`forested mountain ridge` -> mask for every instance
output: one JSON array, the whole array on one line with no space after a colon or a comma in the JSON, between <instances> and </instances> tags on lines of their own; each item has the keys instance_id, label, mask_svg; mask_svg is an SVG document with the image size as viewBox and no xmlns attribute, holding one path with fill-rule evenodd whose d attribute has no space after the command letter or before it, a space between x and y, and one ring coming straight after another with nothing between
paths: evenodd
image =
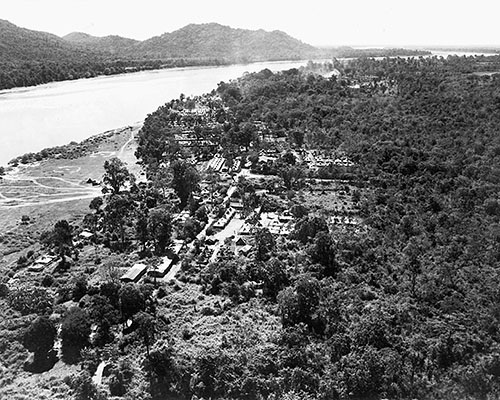
<instances>
[{"instance_id":1,"label":"forested mountain ridge","mask_svg":"<svg viewBox=\"0 0 500 400\"><path fill-rule=\"evenodd\" d=\"M91 50L105 52L116 55L125 55L128 50L139 43L140 41L115 35L111 35L103 37L98 37L80 32L74 32L64 36L63 39L68 42L74 44L78 44Z\"/></svg>"},{"instance_id":2,"label":"forested mountain ridge","mask_svg":"<svg viewBox=\"0 0 500 400\"><path fill-rule=\"evenodd\" d=\"M254 31L241 29L235 29L215 23L207 24L191 24L176 31L152 38L143 42L138 45L135 55L159 58L169 57L176 58L216 58L233 61L257 61L268 60L301 59L318 55L318 49L299 41L280 31L267 32L263 30Z\"/></svg>"},{"instance_id":3,"label":"forested mountain ridge","mask_svg":"<svg viewBox=\"0 0 500 400\"><path fill-rule=\"evenodd\" d=\"M5 20L0 20L0 63L32 62L33 61L50 61L54 62L64 60L75 62L81 62L97 56L92 52L75 47L66 41L59 37L50 33L35 31L19 27Z\"/></svg>"},{"instance_id":4,"label":"forested mountain ridge","mask_svg":"<svg viewBox=\"0 0 500 400\"><path fill-rule=\"evenodd\" d=\"M63 37L68 42L79 44L92 49L106 51L126 57L141 59L145 58L162 59L206 59L210 58L228 62L294 59L301 59L311 57L319 54L318 49L291 37L283 32L277 31L269 32L262 30L255 30L235 29L215 23L206 24L191 24L175 31L151 38L141 42L117 36L96 37L82 33L72 33Z\"/></svg>"}]
</instances>

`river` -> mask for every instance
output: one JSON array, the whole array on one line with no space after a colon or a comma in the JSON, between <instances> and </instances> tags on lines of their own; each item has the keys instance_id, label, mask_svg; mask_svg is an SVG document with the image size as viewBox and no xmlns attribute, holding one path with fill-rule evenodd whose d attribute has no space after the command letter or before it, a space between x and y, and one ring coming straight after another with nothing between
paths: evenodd
<instances>
[{"instance_id":1,"label":"river","mask_svg":"<svg viewBox=\"0 0 500 400\"><path fill-rule=\"evenodd\" d=\"M265 68L275 71L293 68L305 65L307 61L292 61L290 62L268 62L217 67L196 67L159 70L52 83L33 87L0 91L0 135L2 142L0 149L0 165L5 165L13 158L28 152L36 152L44 148L66 144L72 141L79 141L98 133L139 122L160 106L183 93L187 96L198 95L209 92L216 87L219 82L236 78L247 72L259 71Z\"/></svg>"}]
</instances>

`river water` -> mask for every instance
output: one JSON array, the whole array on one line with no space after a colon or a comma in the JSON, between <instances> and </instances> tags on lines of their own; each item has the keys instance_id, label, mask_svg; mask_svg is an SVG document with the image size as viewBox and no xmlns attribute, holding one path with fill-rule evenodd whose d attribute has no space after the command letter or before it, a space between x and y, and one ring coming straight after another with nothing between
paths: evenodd
<instances>
[{"instance_id":1,"label":"river water","mask_svg":"<svg viewBox=\"0 0 500 400\"><path fill-rule=\"evenodd\" d=\"M217 67L200 67L168 69L53 83L32 87L0 91L0 165L6 165L8 161L17 156L29 152L36 152L44 148L66 144L72 141L80 141L95 134L141 121L160 106L183 93L187 96L203 94L215 89L219 82L236 78L247 72L259 71L265 68L276 71L299 67L306 64L306 60L292 62L269 62Z\"/></svg>"}]
</instances>

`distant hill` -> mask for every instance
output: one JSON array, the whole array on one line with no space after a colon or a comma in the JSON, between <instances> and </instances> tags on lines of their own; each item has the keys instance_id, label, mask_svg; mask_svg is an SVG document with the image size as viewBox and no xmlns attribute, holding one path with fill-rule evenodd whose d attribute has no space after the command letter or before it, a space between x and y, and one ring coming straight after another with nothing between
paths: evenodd
<instances>
[{"instance_id":1,"label":"distant hill","mask_svg":"<svg viewBox=\"0 0 500 400\"><path fill-rule=\"evenodd\" d=\"M235 29L215 23L207 24L191 24L178 30L155 37L142 42L135 46L133 56L153 58L215 58L228 61L251 61L274 60L308 58L318 53L318 49L293 38L285 33L280 31L269 32L262 30L255 31L242 29Z\"/></svg>"},{"instance_id":2,"label":"distant hill","mask_svg":"<svg viewBox=\"0 0 500 400\"><path fill-rule=\"evenodd\" d=\"M263 30L254 31L232 28L214 23L197 25L192 24L176 31L142 41L116 36L96 37L85 33L75 32L67 35L62 38L52 34L22 28L4 20L0 20L0 90L16 87L30 86L55 81L67 80L161 68L228 64L238 62L313 58L318 54L318 50L280 31L267 32Z\"/></svg>"},{"instance_id":3,"label":"distant hill","mask_svg":"<svg viewBox=\"0 0 500 400\"><path fill-rule=\"evenodd\" d=\"M0 20L0 62L5 62L14 63L19 62L48 61L59 62L62 60L74 62L82 62L90 57L95 59L96 55L92 52L81 48L77 48L70 43L55 35L48 33L30 30L19 27L5 20Z\"/></svg>"},{"instance_id":4,"label":"distant hill","mask_svg":"<svg viewBox=\"0 0 500 400\"><path fill-rule=\"evenodd\" d=\"M117 55L126 55L132 51L132 48L140 42L136 40L115 35L112 35L104 37L98 37L80 32L73 32L63 37L64 40L70 43L86 47L88 50L104 52Z\"/></svg>"},{"instance_id":5,"label":"distant hill","mask_svg":"<svg viewBox=\"0 0 500 400\"><path fill-rule=\"evenodd\" d=\"M76 32L67 35L62 38L72 44L80 45L89 50L106 52L124 57L135 59L215 59L228 62L275 60L306 58L313 56L318 53L318 49L293 38L285 33L280 31L269 32L262 30L255 31L242 29L235 29L215 23L206 24L191 24L173 32L151 38L142 42L118 36L96 37L84 33Z\"/></svg>"}]
</instances>

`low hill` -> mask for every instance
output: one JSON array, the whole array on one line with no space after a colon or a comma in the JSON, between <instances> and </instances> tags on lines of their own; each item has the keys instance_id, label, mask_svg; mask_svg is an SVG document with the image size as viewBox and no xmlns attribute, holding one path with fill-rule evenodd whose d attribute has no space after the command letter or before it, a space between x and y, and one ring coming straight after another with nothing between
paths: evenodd
<instances>
[{"instance_id":1,"label":"low hill","mask_svg":"<svg viewBox=\"0 0 500 400\"><path fill-rule=\"evenodd\" d=\"M104 52L119 55L125 55L133 49L131 48L141 42L136 40L115 35L100 37L93 36L82 32L73 32L63 37L64 40L70 43L83 46L89 48L89 50Z\"/></svg>"}]
</instances>

